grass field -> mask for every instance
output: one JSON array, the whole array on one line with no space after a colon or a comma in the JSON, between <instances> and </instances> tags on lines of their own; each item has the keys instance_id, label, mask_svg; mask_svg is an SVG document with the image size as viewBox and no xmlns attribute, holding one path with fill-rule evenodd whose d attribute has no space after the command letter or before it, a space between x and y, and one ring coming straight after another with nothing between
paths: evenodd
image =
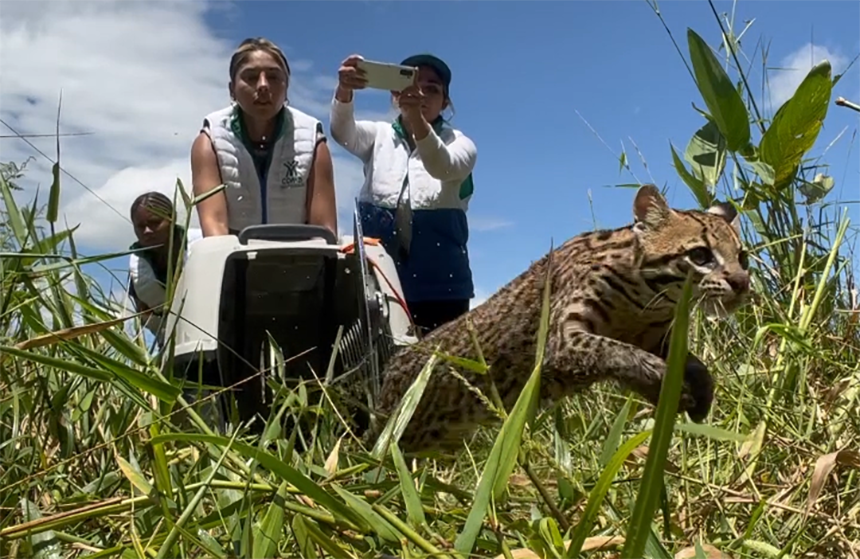
<instances>
[{"instance_id":1,"label":"grass field","mask_svg":"<svg viewBox=\"0 0 860 559\"><path fill-rule=\"evenodd\" d=\"M400 557L787 558L860 558L860 310L850 251L854 230L842 205L831 197L833 181L813 147L833 102L831 91L835 77L826 61L813 68L795 94L775 115L764 119L734 55L722 60L692 31L679 44L702 93L694 103L711 116L683 151L671 152L678 174L703 206L716 194L734 199L744 210L744 235L752 256L756 300L730 320L710 323L697 313L679 314L673 352L689 347L708 364L718 383L716 408L703 426L675 416L669 398L655 409L608 386L533 415L529 405L540 375L535 374L502 428L483 429L456 457L415 462L392 449L366 449L346 434L328 399L312 405L306 389L281 394L263 437L214 432L185 401L176 380L161 376L159 364L132 330L100 288L80 267L98 260L77 255L72 231L58 231L59 172L55 171L49 198L20 208L11 197L18 178L14 164L3 167L0 231L0 557L75 557L379 557L383 552ZM287 415L304 416L310 430L283 432L279 427ZM663 393L678 391L681 373L675 358Z\"/></svg>"}]
</instances>

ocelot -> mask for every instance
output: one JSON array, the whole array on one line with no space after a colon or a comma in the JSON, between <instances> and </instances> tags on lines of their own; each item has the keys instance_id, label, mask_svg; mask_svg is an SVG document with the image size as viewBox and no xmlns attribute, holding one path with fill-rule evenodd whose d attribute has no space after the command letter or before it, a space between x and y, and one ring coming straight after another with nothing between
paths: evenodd
<instances>
[{"instance_id":1,"label":"ocelot","mask_svg":"<svg viewBox=\"0 0 860 559\"><path fill-rule=\"evenodd\" d=\"M617 229L588 232L575 236L552 251L550 325L542 371L540 399L544 405L585 389L597 381L613 381L629 387L656 405L665 371L669 335L676 305L688 273L692 272L694 301L708 314L725 317L745 303L750 291L747 256L739 234L737 211L729 203L718 203L705 211L671 209L655 186L646 184L637 191L633 205L634 223ZM477 308L430 333L418 344L398 351L386 365L378 406L379 422L367 439L375 440L386 421L437 345L449 355L478 359L466 322L470 320L504 406L510 411L533 370L548 255L543 256ZM438 361L420 402L399 443L403 451L454 450L480 425L496 418L470 389L446 370L454 365L448 361ZM686 362L684 387L678 411L687 413L694 422L704 421L713 401L713 381L705 365L691 353ZM455 370L489 397L489 377L458 366Z\"/></svg>"}]
</instances>

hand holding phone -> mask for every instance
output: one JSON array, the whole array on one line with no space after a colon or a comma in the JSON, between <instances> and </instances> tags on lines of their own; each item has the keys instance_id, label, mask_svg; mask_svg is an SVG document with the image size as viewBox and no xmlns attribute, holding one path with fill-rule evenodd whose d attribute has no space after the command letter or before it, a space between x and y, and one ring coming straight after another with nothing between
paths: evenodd
<instances>
[{"instance_id":1,"label":"hand holding phone","mask_svg":"<svg viewBox=\"0 0 860 559\"><path fill-rule=\"evenodd\" d=\"M359 89L363 89L368 86L364 71L358 67L358 63L364 59L360 55L354 54L343 61L338 71L338 88L348 92Z\"/></svg>"}]
</instances>

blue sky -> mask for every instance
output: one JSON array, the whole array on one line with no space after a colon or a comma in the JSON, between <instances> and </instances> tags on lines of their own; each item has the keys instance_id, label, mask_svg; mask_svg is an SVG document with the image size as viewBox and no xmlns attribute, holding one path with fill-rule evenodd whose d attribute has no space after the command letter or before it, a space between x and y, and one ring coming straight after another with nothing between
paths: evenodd
<instances>
[{"instance_id":1,"label":"blue sky","mask_svg":"<svg viewBox=\"0 0 860 559\"><path fill-rule=\"evenodd\" d=\"M327 107L340 61L352 53L395 63L411 53L430 51L447 60L453 71L451 92L456 112L452 123L476 142L479 153L470 212L473 271L479 299L487 296L543 254L550 245L595 226L614 227L629 221L632 191L610 185L652 181L670 188L670 203L683 207L694 203L671 165L669 141L682 153L692 133L704 122L691 105L705 106L662 24L645 1L630 1L508 2L237 2L190 8L173 2L138 5L133 17L116 7L122 41L79 36L54 21L41 22L43 46L32 47L32 33L39 39L39 8L23 7L2 30L18 53L59 53L86 40L99 63L67 59L77 70L32 83L9 70L0 79L0 117L25 133L51 133L59 87L64 88L64 107L78 103L78 120L63 130L94 132L94 138L64 139L64 165L93 192L66 178L64 196L71 223L114 220L114 229L92 229L83 248L92 252L124 249L132 229L116 220L136 195L149 188L170 191L177 175L187 178L187 152L202 116L227 104L226 77L230 51L247 36L264 36L280 44L297 70L290 96L296 107L328 121ZM839 72L860 52L860 5L856 1L741 1L735 7L735 31L754 19L741 44L753 62L752 86L761 92L761 45L767 48L770 68L768 75L775 97L786 98L811 64L826 56ZM842 200L860 200L856 112L832 105L815 151L819 154L844 129L842 138L826 155ZM706 1L660 2L661 12L686 57L686 28L691 27L715 46L720 30ZM88 71L101 78L95 89L118 87L113 81L142 79L134 70L146 73L146 82L121 93L142 95L140 104L108 96L98 107L87 100L87 88L75 84ZM333 143L340 205L345 209L361 180L358 164ZM382 117L390 108L390 98L383 92L363 91L355 98L360 113ZM855 63L833 93L860 102L860 74ZM33 151L19 140L0 139L4 160L28 157ZM105 24L105 13L60 2L94 27ZM147 129L146 142L117 154L117 144ZM34 162L30 183L49 184L43 163ZM622 142L636 177L618 170ZM15 58L5 46L0 58L5 69ZM860 205L849 206L853 222L860 223ZM718 12L732 12L732 2L716 2ZM153 28L166 35L162 41L145 37ZM51 156L52 141L34 142ZM150 107L145 115L134 113L142 103ZM150 56L144 63L131 64L136 56ZM633 143L648 162L643 168ZM119 273L125 261L110 263Z\"/></svg>"}]
</instances>

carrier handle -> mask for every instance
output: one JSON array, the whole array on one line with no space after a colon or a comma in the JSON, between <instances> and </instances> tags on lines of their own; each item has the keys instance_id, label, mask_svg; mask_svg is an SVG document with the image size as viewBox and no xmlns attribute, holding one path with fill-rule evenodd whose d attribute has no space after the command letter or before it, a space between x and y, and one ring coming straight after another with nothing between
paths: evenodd
<instances>
[{"instance_id":1,"label":"carrier handle","mask_svg":"<svg viewBox=\"0 0 860 559\"><path fill-rule=\"evenodd\" d=\"M325 227L316 225L286 224L267 224L263 225L254 225L246 227L238 233L238 239L241 244L246 244L249 239L258 239L278 241L307 240L314 238L322 238L330 245L337 245L337 237L331 230Z\"/></svg>"}]
</instances>

